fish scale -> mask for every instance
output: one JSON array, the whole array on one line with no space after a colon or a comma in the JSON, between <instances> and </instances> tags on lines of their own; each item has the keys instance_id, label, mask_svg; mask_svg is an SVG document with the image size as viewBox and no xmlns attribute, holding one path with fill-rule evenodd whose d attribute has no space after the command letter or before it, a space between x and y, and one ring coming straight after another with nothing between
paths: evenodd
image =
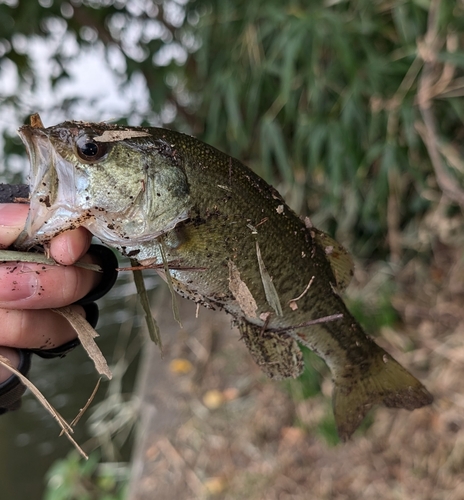
<instances>
[{"instance_id":1,"label":"fish scale","mask_svg":"<svg viewBox=\"0 0 464 500\"><path fill-rule=\"evenodd\" d=\"M329 236L298 217L286 204L278 192L239 161L192 137L165 129L71 122L45 128L37 120L22 128L19 133L27 148L31 163L31 207L27 223L29 233L21 235L17 243L22 248L47 241L61 232L81 224L107 244L136 259L144 266L163 264L163 254L171 267L169 279L178 293L207 307L224 309L232 315L254 360L269 377L277 379L300 376L304 366L299 344L306 345L325 360L333 375L333 409L338 432L342 439L349 439L371 406L378 403L411 410L431 403L433 399L425 387L368 336L347 309L340 295L349 282L353 270L351 260L344 248ZM54 185L44 187L42 179L54 179ZM306 325L321 318L327 318L319 324Z\"/></svg>"}]
</instances>

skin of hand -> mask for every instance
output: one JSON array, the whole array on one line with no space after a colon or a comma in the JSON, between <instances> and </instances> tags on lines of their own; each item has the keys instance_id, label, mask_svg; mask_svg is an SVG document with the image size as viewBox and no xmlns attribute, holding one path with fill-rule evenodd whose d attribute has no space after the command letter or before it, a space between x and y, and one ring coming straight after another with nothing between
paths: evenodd
<instances>
[{"instance_id":1,"label":"skin of hand","mask_svg":"<svg viewBox=\"0 0 464 500\"><path fill-rule=\"evenodd\" d=\"M88 294L99 283L100 277L98 273L69 265L79 260L95 263L90 256L86 254L91 242L91 234L82 227L59 235L50 242L50 256L64 266L44 266L40 264L8 262L0 265L0 355L7 357L16 367L20 361L15 348L36 348L51 349L59 346L75 338L76 334L65 318L49 310L69 305ZM28 204L0 204L0 248L5 249L13 243L24 227L28 211ZM0 384L8 379L12 373L0 365ZM76 312L85 315L83 307L72 306Z\"/></svg>"}]
</instances>

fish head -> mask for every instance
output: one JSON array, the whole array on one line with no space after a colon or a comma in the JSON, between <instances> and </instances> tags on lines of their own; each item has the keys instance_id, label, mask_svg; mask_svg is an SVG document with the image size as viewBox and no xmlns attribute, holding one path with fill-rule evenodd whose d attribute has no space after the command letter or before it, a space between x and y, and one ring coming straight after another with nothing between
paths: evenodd
<instances>
[{"instance_id":1,"label":"fish head","mask_svg":"<svg viewBox=\"0 0 464 500\"><path fill-rule=\"evenodd\" d=\"M67 122L48 128L43 127L39 125L24 126L19 129L19 134L25 145L31 163L30 186L30 208L25 230L16 243L18 248L27 248L37 243L44 243L61 232L83 226L107 244L119 248L128 242L133 246L154 239L173 228L182 220L187 219L190 200L188 184L181 155L159 134L153 132L163 130L79 122Z\"/></svg>"}]
</instances>

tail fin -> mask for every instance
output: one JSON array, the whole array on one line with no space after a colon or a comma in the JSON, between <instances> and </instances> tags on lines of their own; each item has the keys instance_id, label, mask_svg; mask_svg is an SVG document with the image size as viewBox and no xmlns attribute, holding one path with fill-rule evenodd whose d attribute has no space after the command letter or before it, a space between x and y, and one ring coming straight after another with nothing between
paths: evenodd
<instances>
[{"instance_id":1,"label":"tail fin","mask_svg":"<svg viewBox=\"0 0 464 500\"><path fill-rule=\"evenodd\" d=\"M369 410L375 404L383 403L386 407L403 408L412 410L432 403L433 397L421 383L388 354L380 348L367 372L363 373L356 368L352 372L336 377L334 381L333 406L335 419L339 436L345 442L358 427Z\"/></svg>"}]
</instances>

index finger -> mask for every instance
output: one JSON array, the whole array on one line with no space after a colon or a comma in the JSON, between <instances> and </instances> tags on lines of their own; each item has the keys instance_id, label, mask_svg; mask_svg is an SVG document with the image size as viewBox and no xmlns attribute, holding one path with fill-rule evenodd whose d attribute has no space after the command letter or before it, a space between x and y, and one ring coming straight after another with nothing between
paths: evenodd
<instances>
[{"instance_id":1,"label":"index finger","mask_svg":"<svg viewBox=\"0 0 464 500\"><path fill-rule=\"evenodd\" d=\"M50 254L57 262L64 265L68 265L72 264L81 258L87 251L90 245L92 236L87 230L81 227L76 229L67 231L53 238L50 243ZM16 239L24 228L29 208L29 204L9 203L0 203L0 248L6 248L13 244Z\"/></svg>"},{"instance_id":2,"label":"index finger","mask_svg":"<svg viewBox=\"0 0 464 500\"><path fill-rule=\"evenodd\" d=\"M24 228L29 208L29 204L2 203L0 206L0 248L6 248L13 244L16 239Z\"/></svg>"}]
</instances>

